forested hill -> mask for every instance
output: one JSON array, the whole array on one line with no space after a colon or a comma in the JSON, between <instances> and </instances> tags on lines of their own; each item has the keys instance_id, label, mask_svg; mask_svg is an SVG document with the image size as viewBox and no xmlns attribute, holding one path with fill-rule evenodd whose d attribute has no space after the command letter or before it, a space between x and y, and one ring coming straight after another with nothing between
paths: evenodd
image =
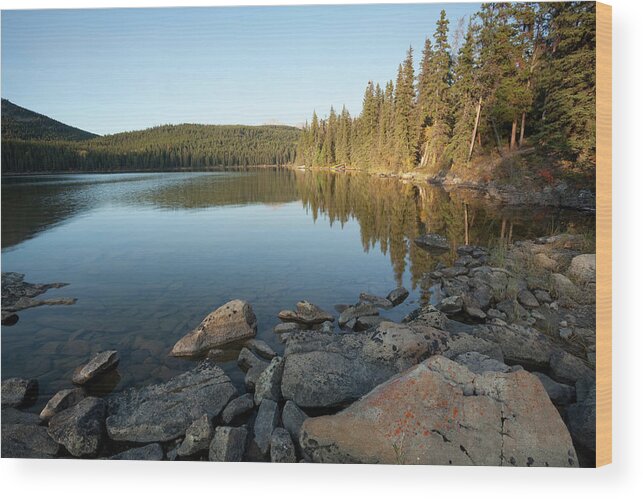
<instances>
[{"instance_id":1,"label":"forested hill","mask_svg":"<svg viewBox=\"0 0 643 499\"><path fill-rule=\"evenodd\" d=\"M2 174L57 172L84 172L204 170L238 166L281 165L292 163L295 157L296 147L301 131L295 127L271 125L257 126L231 125L207 125L189 124L160 126L144 130L96 137L86 140L44 140L42 135L35 137L16 136L13 132L5 134L4 105L3 100L2 145Z\"/></svg>"},{"instance_id":2,"label":"forested hill","mask_svg":"<svg viewBox=\"0 0 643 499\"><path fill-rule=\"evenodd\" d=\"M315 166L348 165L362 169L397 171L421 170L436 175L454 174L474 181L487 177L496 180L503 174L512 182L531 176L552 183L561 178L585 178L593 181L596 158L595 134L596 124L596 6L593 2L509 3L484 3L479 12L467 22L451 23L443 9L432 33L428 33L417 64L412 48L399 66L396 80L381 83L369 82L364 93L363 106L359 115L352 117L345 108L338 114L333 108L323 120L315 113L305 128L298 149L297 163Z\"/></svg>"},{"instance_id":3,"label":"forested hill","mask_svg":"<svg viewBox=\"0 0 643 499\"><path fill-rule=\"evenodd\" d=\"M29 110L16 105L6 99L2 99L1 104L1 121L2 139L37 140L43 140L47 141L56 140L78 141L85 140L97 137L97 135L62 123L46 116Z\"/></svg>"}]
</instances>

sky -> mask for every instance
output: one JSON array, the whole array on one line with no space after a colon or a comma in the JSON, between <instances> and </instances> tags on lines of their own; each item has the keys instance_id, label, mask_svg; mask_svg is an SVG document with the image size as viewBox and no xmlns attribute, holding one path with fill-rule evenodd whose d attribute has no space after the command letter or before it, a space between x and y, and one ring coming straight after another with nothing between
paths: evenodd
<instances>
[{"instance_id":1,"label":"sky","mask_svg":"<svg viewBox=\"0 0 643 499\"><path fill-rule=\"evenodd\" d=\"M216 124L303 124L315 110L323 117L332 105L339 110L344 104L354 116L360 112L364 88L369 80L383 83L394 78L409 46L413 47L417 67L426 36L433 34L441 8L445 8L453 29L459 19L476 13L480 4L334 5L314 6L111 9L2 11L2 60L1 95L14 103L79 128L101 134L141 129L161 124L195 123Z\"/></svg>"}]
</instances>

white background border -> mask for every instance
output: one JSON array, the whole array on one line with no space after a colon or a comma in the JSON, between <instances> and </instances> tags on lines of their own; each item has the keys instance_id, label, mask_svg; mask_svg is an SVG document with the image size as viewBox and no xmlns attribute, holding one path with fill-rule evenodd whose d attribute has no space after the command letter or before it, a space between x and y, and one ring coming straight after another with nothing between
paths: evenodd
<instances>
[{"instance_id":1,"label":"white background border","mask_svg":"<svg viewBox=\"0 0 643 499\"><path fill-rule=\"evenodd\" d=\"M641 360L643 331L638 326L641 321L641 254L643 250L639 197L643 184L641 157L642 131L641 79L643 2L632 0L612 0L613 10L613 152L613 242L613 359L614 373L613 464L597 470L588 469L574 470L522 468L510 469L471 467L462 468L432 467L343 465L280 465L239 463L168 463L55 460L46 461L1 459L0 464L0 493L5 497L39 497L48 499L78 497L93 499L123 497L212 497L232 495L244 499L256 494L263 499L270 497L329 498L352 496L359 498L385 497L395 499L410 495L421 498L473 496L477 499L507 496L544 499L562 496L578 498L607 497L621 493L628 497L643 489L641 418L643 414L640 387L641 372L638 364ZM108 0L88 1L0 0L0 9L179 6L182 2L175 0ZM412 1L328 1L256 0L252 1L216 0L191 0L185 5L253 5L321 3L420 3ZM427 34L433 31L433 23L428 23Z\"/></svg>"}]
</instances>

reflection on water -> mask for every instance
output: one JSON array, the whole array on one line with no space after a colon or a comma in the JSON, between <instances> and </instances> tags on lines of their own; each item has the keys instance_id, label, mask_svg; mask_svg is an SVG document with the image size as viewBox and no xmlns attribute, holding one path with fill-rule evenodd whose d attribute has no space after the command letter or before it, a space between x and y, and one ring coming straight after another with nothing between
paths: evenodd
<instances>
[{"instance_id":1,"label":"reflection on water","mask_svg":"<svg viewBox=\"0 0 643 499\"><path fill-rule=\"evenodd\" d=\"M29 282L70 282L70 287L49 292L48 297L68 295L79 299L72 307L42 307L21 312L21 319L15 326L2 328L2 376L39 377L42 405L54 391L69 386L72 370L93 352L116 348L121 354L120 375L104 382L99 391L165 380L191 366L193 361L168 357L172 344L217 306L236 297L252 302L259 321L259 336L280 352L283 348L272 333L278 310L292 307L299 299L308 299L331 311L334 304L355 302L361 291L384 295L398 284L414 290L405 304L383 314L397 321L428 297L420 285L422 275L433 268L437 261L413 243L414 238L428 231L445 234L454 247L465 242L487 245L498 240L539 236L566 229L593 231L593 217L572 212L542 209L512 209L489 204L467 192L448 193L436 187L367 176L268 169L242 172L43 176L2 179L2 270L25 273ZM222 365L241 389L243 376L232 360Z\"/></svg>"}]
</instances>

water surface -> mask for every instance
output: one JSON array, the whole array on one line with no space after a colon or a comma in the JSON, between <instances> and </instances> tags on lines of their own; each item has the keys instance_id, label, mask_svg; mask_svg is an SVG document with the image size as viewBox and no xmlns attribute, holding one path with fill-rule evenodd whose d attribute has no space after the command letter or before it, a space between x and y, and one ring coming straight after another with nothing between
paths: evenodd
<instances>
[{"instance_id":1,"label":"water surface","mask_svg":"<svg viewBox=\"0 0 643 499\"><path fill-rule=\"evenodd\" d=\"M79 299L74 306L42 307L20 312L17 325L2 328L2 378L14 376L39 378L41 399L34 409L40 408L55 391L70 386L71 372L93 353L107 349L118 349L122 359L117 373L103 381L102 391L166 380L194 365L195 360L177 359L167 356L173 344L218 306L236 297L251 302L258 318L258 336L279 352L284 349L272 332L279 311L305 298L332 312L335 304L356 302L361 291L384 295L400 284L412 291L406 303L382 314L397 321L431 296L423 284L422 278L438 261L411 242L426 231L446 234L454 249L459 243L492 244L498 241L545 235L564 230L592 230L593 217L562 210L500 207L464 192L448 193L436 187L368 176L270 169L213 173L186 173L34 176L2 178L2 270L25 273L28 282L69 282L70 286L48 292L44 297L69 296ZM221 363L242 391L243 377L233 360ZM440 257L447 261L454 252Z\"/></svg>"}]
</instances>

